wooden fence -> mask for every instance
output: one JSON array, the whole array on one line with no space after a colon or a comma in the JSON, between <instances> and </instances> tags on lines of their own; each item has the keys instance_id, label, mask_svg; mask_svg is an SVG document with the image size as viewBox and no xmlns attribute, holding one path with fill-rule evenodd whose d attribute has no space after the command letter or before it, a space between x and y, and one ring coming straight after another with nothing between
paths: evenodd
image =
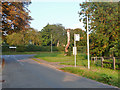
<instances>
[{"instance_id":1,"label":"wooden fence","mask_svg":"<svg viewBox=\"0 0 120 90\"><path fill-rule=\"evenodd\" d=\"M109 64L113 64L113 67L111 67L115 70L116 69L120 69L120 68L116 68L115 65L120 65L120 62L116 62L116 59L120 59L120 57L91 57L91 62L95 61L94 62L94 64L97 60L101 60L101 66L102 68L104 63ZM111 62L105 61L105 59L112 59L114 61Z\"/></svg>"}]
</instances>

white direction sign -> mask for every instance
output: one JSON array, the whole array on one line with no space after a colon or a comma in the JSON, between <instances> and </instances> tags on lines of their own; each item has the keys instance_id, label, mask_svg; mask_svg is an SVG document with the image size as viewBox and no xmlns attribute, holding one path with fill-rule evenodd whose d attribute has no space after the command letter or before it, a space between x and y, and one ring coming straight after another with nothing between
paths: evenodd
<instances>
[{"instance_id":1,"label":"white direction sign","mask_svg":"<svg viewBox=\"0 0 120 90\"><path fill-rule=\"evenodd\" d=\"M9 47L10 48L17 48L15 47L11 47L13 46Z\"/></svg>"},{"instance_id":2,"label":"white direction sign","mask_svg":"<svg viewBox=\"0 0 120 90\"><path fill-rule=\"evenodd\" d=\"M76 41L80 41L80 34L74 34L74 40Z\"/></svg>"},{"instance_id":3,"label":"white direction sign","mask_svg":"<svg viewBox=\"0 0 120 90\"><path fill-rule=\"evenodd\" d=\"M73 55L77 55L77 47L73 47Z\"/></svg>"}]
</instances>

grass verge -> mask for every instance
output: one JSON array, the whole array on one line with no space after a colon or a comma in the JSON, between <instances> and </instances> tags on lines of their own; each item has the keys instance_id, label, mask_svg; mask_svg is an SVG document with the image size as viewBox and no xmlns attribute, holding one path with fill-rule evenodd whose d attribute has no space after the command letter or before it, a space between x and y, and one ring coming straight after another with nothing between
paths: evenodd
<instances>
[{"instance_id":1,"label":"grass verge","mask_svg":"<svg viewBox=\"0 0 120 90\"><path fill-rule=\"evenodd\" d=\"M73 67L64 67L66 68L62 68L60 69L71 73L77 74L84 77L94 80L107 84L115 86L120 87L120 83L118 79L119 79L118 76L118 71L117 70L113 70L105 68L95 67L91 67L91 68L89 71L87 68Z\"/></svg>"},{"instance_id":2,"label":"grass verge","mask_svg":"<svg viewBox=\"0 0 120 90\"><path fill-rule=\"evenodd\" d=\"M46 53L42 53L40 54L35 56L35 58L39 58L49 62L59 62L72 61L74 59L73 56L64 56L63 52L54 52L52 53L48 52L44 52Z\"/></svg>"},{"instance_id":3,"label":"grass verge","mask_svg":"<svg viewBox=\"0 0 120 90\"><path fill-rule=\"evenodd\" d=\"M87 68L87 62L86 55L82 53L78 53L77 58L77 66L82 66L80 67L69 67L61 68L62 70L73 73L77 74L84 77L90 78L90 79L98 81L104 83L115 86L120 87L120 83L118 81L119 77L118 79L118 70L114 70L107 68L101 68L100 66L96 66L92 64L91 65L90 64L91 68L89 71ZM59 64L66 65L74 65L74 58L73 54L72 56L64 56L64 53L62 52L56 52L54 53L42 53L38 55L34 56L37 58L39 58L49 62L62 62Z\"/></svg>"}]
</instances>

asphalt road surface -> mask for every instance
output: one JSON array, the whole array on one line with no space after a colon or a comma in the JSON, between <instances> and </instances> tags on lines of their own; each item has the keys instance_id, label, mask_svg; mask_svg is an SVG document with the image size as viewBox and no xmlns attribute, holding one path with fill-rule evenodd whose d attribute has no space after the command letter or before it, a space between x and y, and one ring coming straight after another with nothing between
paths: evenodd
<instances>
[{"instance_id":1,"label":"asphalt road surface","mask_svg":"<svg viewBox=\"0 0 120 90\"><path fill-rule=\"evenodd\" d=\"M2 79L6 81L2 83L2 88L114 88L114 87L97 82L86 78L80 77L82 76L77 76L72 74L63 72L55 69L51 68L48 67L38 63L30 59L31 56L34 56L32 55L5 55L1 56L5 59L5 66L3 70L3 75Z\"/></svg>"}]
</instances>

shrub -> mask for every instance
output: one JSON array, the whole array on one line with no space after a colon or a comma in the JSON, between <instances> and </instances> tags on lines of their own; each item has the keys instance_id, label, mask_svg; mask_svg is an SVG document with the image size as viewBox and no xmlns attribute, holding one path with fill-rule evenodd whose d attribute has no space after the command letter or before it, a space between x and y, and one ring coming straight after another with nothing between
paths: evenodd
<instances>
[{"instance_id":1,"label":"shrub","mask_svg":"<svg viewBox=\"0 0 120 90\"><path fill-rule=\"evenodd\" d=\"M61 46L57 47L57 50L60 51L64 51L65 49L65 47Z\"/></svg>"},{"instance_id":2,"label":"shrub","mask_svg":"<svg viewBox=\"0 0 120 90\"><path fill-rule=\"evenodd\" d=\"M17 46L16 51L19 52L24 52L26 48L24 47L26 46Z\"/></svg>"},{"instance_id":3,"label":"shrub","mask_svg":"<svg viewBox=\"0 0 120 90\"><path fill-rule=\"evenodd\" d=\"M100 81L110 84L112 83L112 79L114 79L112 77L105 74L101 74L101 78L97 79Z\"/></svg>"},{"instance_id":4,"label":"shrub","mask_svg":"<svg viewBox=\"0 0 120 90\"><path fill-rule=\"evenodd\" d=\"M2 46L2 52L5 52L10 51L9 46Z\"/></svg>"}]
</instances>

